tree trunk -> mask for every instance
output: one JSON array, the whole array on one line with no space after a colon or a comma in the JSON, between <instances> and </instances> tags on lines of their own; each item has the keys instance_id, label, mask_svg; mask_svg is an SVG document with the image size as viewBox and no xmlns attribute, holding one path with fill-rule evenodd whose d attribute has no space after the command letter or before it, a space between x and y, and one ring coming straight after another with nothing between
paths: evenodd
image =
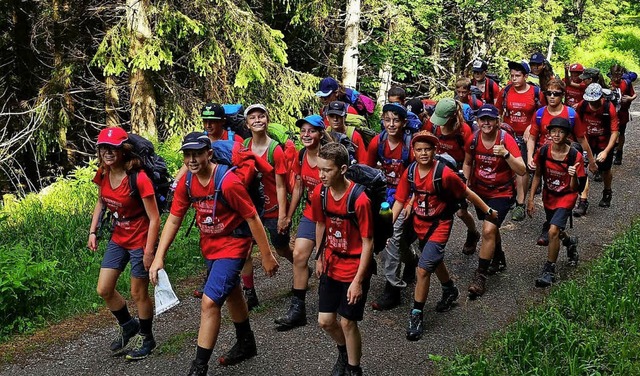
<instances>
[{"instance_id":1,"label":"tree trunk","mask_svg":"<svg viewBox=\"0 0 640 376\"><path fill-rule=\"evenodd\" d=\"M358 75L358 51L359 33L360 11L360 0L348 0L347 4L345 22L345 44L343 58L342 82L344 86L355 88L356 86Z\"/></svg>"},{"instance_id":2,"label":"tree trunk","mask_svg":"<svg viewBox=\"0 0 640 376\"><path fill-rule=\"evenodd\" d=\"M155 124L156 118L156 98L152 83L150 81L148 72L140 69L132 69L129 80L130 88L131 120L131 130L135 133L143 133L155 137L157 133ZM127 24L132 37L132 41L130 55L134 56L140 53L145 41L153 36L152 35L148 19L149 0L127 0Z\"/></svg>"},{"instance_id":3,"label":"tree trunk","mask_svg":"<svg viewBox=\"0 0 640 376\"><path fill-rule=\"evenodd\" d=\"M120 121L116 110L119 105L119 98L114 76L109 75L105 79L106 90L105 97L105 101L106 123L107 127L111 127L120 126Z\"/></svg>"},{"instance_id":4,"label":"tree trunk","mask_svg":"<svg viewBox=\"0 0 640 376\"><path fill-rule=\"evenodd\" d=\"M547 61L551 61L551 58L556 35L555 36L555 32L553 32L550 37L550 40L548 46L547 55L546 57Z\"/></svg>"},{"instance_id":5,"label":"tree trunk","mask_svg":"<svg viewBox=\"0 0 640 376\"><path fill-rule=\"evenodd\" d=\"M386 101L386 92L390 89L392 81L392 67L390 59L389 57L386 62L382 66L379 71L380 83L379 92L377 98L377 107L382 108ZM388 3L383 16L389 21L387 32L385 39L385 43L388 49L390 47L391 37L394 33L396 24L395 19L396 15L392 5Z\"/></svg>"}]
</instances>

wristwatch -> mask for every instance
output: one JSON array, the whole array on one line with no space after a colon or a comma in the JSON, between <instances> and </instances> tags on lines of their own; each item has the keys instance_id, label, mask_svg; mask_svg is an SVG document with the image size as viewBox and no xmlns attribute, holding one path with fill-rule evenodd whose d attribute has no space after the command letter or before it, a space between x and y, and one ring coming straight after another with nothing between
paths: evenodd
<instances>
[{"instance_id":1,"label":"wristwatch","mask_svg":"<svg viewBox=\"0 0 640 376\"><path fill-rule=\"evenodd\" d=\"M490 207L487 212L486 214L489 216L492 216L495 211Z\"/></svg>"},{"instance_id":2,"label":"wristwatch","mask_svg":"<svg viewBox=\"0 0 640 376\"><path fill-rule=\"evenodd\" d=\"M506 154L504 154L503 158L506 159L508 159L510 156L510 152L507 151Z\"/></svg>"}]
</instances>

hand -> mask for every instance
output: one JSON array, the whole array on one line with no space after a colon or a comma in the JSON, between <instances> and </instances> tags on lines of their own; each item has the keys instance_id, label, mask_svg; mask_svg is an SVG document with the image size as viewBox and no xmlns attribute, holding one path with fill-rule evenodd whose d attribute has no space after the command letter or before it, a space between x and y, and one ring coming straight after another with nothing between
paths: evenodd
<instances>
[{"instance_id":1,"label":"hand","mask_svg":"<svg viewBox=\"0 0 640 376\"><path fill-rule=\"evenodd\" d=\"M273 255L270 251L268 256L262 258L262 266L264 271L267 276L272 277L277 273L279 266L279 265L277 261Z\"/></svg>"},{"instance_id":2,"label":"hand","mask_svg":"<svg viewBox=\"0 0 640 376\"><path fill-rule=\"evenodd\" d=\"M627 103L632 101L630 99L631 97L627 95L623 95L621 98L621 103Z\"/></svg>"},{"instance_id":3,"label":"hand","mask_svg":"<svg viewBox=\"0 0 640 376\"><path fill-rule=\"evenodd\" d=\"M285 216L278 219L277 229L279 234L285 234L289 227L291 223L291 219L290 218Z\"/></svg>"},{"instance_id":4,"label":"hand","mask_svg":"<svg viewBox=\"0 0 640 376\"><path fill-rule=\"evenodd\" d=\"M598 168L597 164L593 161L589 161L588 167L591 172L594 173L598 170Z\"/></svg>"},{"instance_id":5,"label":"hand","mask_svg":"<svg viewBox=\"0 0 640 376\"><path fill-rule=\"evenodd\" d=\"M493 148L493 155L504 157L508 152L508 151L502 143L499 145L494 145Z\"/></svg>"},{"instance_id":6,"label":"hand","mask_svg":"<svg viewBox=\"0 0 640 376\"><path fill-rule=\"evenodd\" d=\"M573 177L574 176L575 176L577 168L579 167L580 163L576 163L575 165L571 166L568 167L568 174Z\"/></svg>"},{"instance_id":7,"label":"hand","mask_svg":"<svg viewBox=\"0 0 640 376\"><path fill-rule=\"evenodd\" d=\"M607 157L608 153L606 151L602 151L597 155L596 160L596 162L600 162L601 163L605 161Z\"/></svg>"},{"instance_id":8,"label":"hand","mask_svg":"<svg viewBox=\"0 0 640 376\"><path fill-rule=\"evenodd\" d=\"M527 205L527 215L528 213L529 217L532 217L535 211L535 207L534 202L533 200L528 200Z\"/></svg>"},{"instance_id":9,"label":"hand","mask_svg":"<svg viewBox=\"0 0 640 376\"><path fill-rule=\"evenodd\" d=\"M493 219L497 219L498 217L498 211L496 210L492 210L491 216L490 214L489 217Z\"/></svg>"},{"instance_id":10,"label":"hand","mask_svg":"<svg viewBox=\"0 0 640 376\"><path fill-rule=\"evenodd\" d=\"M143 258L143 264L146 271L150 271L149 270L154 260L156 254L149 252L148 253L144 253Z\"/></svg>"},{"instance_id":11,"label":"hand","mask_svg":"<svg viewBox=\"0 0 640 376\"><path fill-rule=\"evenodd\" d=\"M347 292L347 298L348 304L352 305L355 304L361 299L362 295L362 287L361 283L357 282L354 280L350 285Z\"/></svg>"},{"instance_id":12,"label":"hand","mask_svg":"<svg viewBox=\"0 0 640 376\"><path fill-rule=\"evenodd\" d=\"M90 250L95 252L97 250L97 246L98 242L97 243L97 238L96 234L90 234L88 238L87 247Z\"/></svg>"},{"instance_id":13,"label":"hand","mask_svg":"<svg viewBox=\"0 0 640 376\"><path fill-rule=\"evenodd\" d=\"M321 256L316 260L315 265L315 274L317 278L320 278L324 270L324 258Z\"/></svg>"},{"instance_id":14,"label":"hand","mask_svg":"<svg viewBox=\"0 0 640 376\"><path fill-rule=\"evenodd\" d=\"M159 258L154 258L154 259L149 269L149 276L150 280L153 285L157 285L158 283L158 271L164 268L164 261Z\"/></svg>"},{"instance_id":15,"label":"hand","mask_svg":"<svg viewBox=\"0 0 640 376\"><path fill-rule=\"evenodd\" d=\"M530 137L530 131L531 125L529 125L525 130L523 136L524 142L527 143Z\"/></svg>"},{"instance_id":16,"label":"hand","mask_svg":"<svg viewBox=\"0 0 640 376\"><path fill-rule=\"evenodd\" d=\"M528 157L528 161L527 164L529 169L533 171L535 171L537 166L534 161L533 158L533 156L529 156L531 157Z\"/></svg>"}]
</instances>

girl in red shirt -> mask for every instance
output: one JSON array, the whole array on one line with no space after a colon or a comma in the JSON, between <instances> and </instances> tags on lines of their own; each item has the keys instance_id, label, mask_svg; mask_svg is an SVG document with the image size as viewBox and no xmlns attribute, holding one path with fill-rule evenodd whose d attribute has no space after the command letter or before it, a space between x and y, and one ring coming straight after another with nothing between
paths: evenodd
<instances>
[{"instance_id":1,"label":"girl in red shirt","mask_svg":"<svg viewBox=\"0 0 640 376\"><path fill-rule=\"evenodd\" d=\"M492 208L498 212L497 218L487 218L487 213L476 207L478 219L483 221L482 234L482 243L480 248L478 268L475 272L473 280L468 289L472 299L485 293L485 286L488 275L503 270L506 266L505 256L502 247L499 229L512 204L514 190L513 183L515 174L522 175L526 173L526 168L516 141L505 131L500 128L498 109L492 105L485 105L477 112L477 119L480 129L476 136L466 147L466 153L463 171L470 187Z\"/></svg>"},{"instance_id":2,"label":"girl in red shirt","mask_svg":"<svg viewBox=\"0 0 640 376\"><path fill-rule=\"evenodd\" d=\"M98 280L97 291L119 323L119 333L110 346L111 352L118 353L124 350L132 337L139 333L141 339L127 355L127 359L135 360L147 357L157 347L152 331L153 306L148 294L149 276L148 271L154 259L154 249L160 225L159 215L152 182L141 169L141 161L132 154L133 148L131 144L127 143L128 135L121 127L110 127L102 130L98 137L98 158L100 166L93 180L99 186L99 198L94 209L88 242L88 248L93 251L97 250L97 231L103 208L111 212L114 220L113 232L103 259ZM116 289L117 280L129 261L131 264L131 294L138 308L139 321L131 317L124 299ZM138 195L131 196L129 176L133 171L138 171L136 182Z\"/></svg>"},{"instance_id":3,"label":"girl in red shirt","mask_svg":"<svg viewBox=\"0 0 640 376\"><path fill-rule=\"evenodd\" d=\"M637 98L637 95L634 90L633 85L629 85L627 81L622 79L622 76L627 73L627 70L619 64L615 64L610 67L611 89L619 89L621 94L620 107L617 111L619 122L619 131L618 138L614 154L613 165L621 165L622 161L623 148L625 141L625 133L627 124L630 120L630 115L629 111L631 102Z\"/></svg>"}]
</instances>

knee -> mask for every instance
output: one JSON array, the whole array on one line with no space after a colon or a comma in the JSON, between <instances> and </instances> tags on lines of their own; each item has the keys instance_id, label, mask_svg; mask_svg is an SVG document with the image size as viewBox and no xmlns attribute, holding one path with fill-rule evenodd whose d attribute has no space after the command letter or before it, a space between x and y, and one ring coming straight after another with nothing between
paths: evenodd
<instances>
[{"instance_id":1,"label":"knee","mask_svg":"<svg viewBox=\"0 0 640 376\"><path fill-rule=\"evenodd\" d=\"M296 248L293 252L293 263L295 267L306 267L308 261L309 255L306 251L302 251Z\"/></svg>"},{"instance_id":2,"label":"knee","mask_svg":"<svg viewBox=\"0 0 640 376\"><path fill-rule=\"evenodd\" d=\"M134 301L139 302L145 300L149 298L148 291L149 290L145 287L147 286L134 288L132 285L131 292L131 296Z\"/></svg>"},{"instance_id":3,"label":"knee","mask_svg":"<svg viewBox=\"0 0 640 376\"><path fill-rule=\"evenodd\" d=\"M318 324L320 328L326 331L327 331L331 328L336 325L336 318L332 316L330 317L326 317L322 315L318 317Z\"/></svg>"},{"instance_id":4,"label":"knee","mask_svg":"<svg viewBox=\"0 0 640 376\"><path fill-rule=\"evenodd\" d=\"M559 227L555 226L556 225L551 225L548 232L549 238L550 239L555 239L559 238L560 231Z\"/></svg>"},{"instance_id":5,"label":"knee","mask_svg":"<svg viewBox=\"0 0 640 376\"><path fill-rule=\"evenodd\" d=\"M488 228L485 226L482 230L482 237L483 241L490 241L495 239L496 237L497 232L493 229L492 228Z\"/></svg>"},{"instance_id":6,"label":"knee","mask_svg":"<svg viewBox=\"0 0 640 376\"><path fill-rule=\"evenodd\" d=\"M220 307L216 302L209 298L205 295L202 299L201 306L201 315L203 316L220 315Z\"/></svg>"},{"instance_id":7,"label":"knee","mask_svg":"<svg viewBox=\"0 0 640 376\"><path fill-rule=\"evenodd\" d=\"M340 324L343 331L344 332L350 332L357 329L358 328L357 321L348 320L343 317L341 320Z\"/></svg>"},{"instance_id":8,"label":"knee","mask_svg":"<svg viewBox=\"0 0 640 376\"><path fill-rule=\"evenodd\" d=\"M429 278L430 274L427 270L422 268L423 267L417 267L417 271L416 276L417 274L418 278L423 279Z\"/></svg>"},{"instance_id":9,"label":"knee","mask_svg":"<svg viewBox=\"0 0 640 376\"><path fill-rule=\"evenodd\" d=\"M114 297L115 293L115 290L113 289L98 285L96 289L98 295L104 300L109 300Z\"/></svg>"}]
</instances>

